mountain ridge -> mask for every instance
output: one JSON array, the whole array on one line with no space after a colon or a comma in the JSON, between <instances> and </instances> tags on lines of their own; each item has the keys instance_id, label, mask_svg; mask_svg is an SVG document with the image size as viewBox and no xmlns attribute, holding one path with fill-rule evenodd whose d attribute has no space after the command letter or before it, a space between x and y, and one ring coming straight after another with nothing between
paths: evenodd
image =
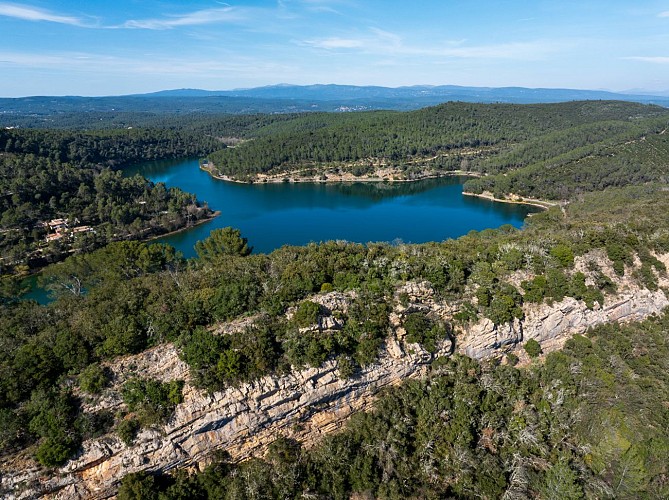
<instances>
[{"instance_id":1,"label":"mountain ridge","mask_svg":"<svg viewBox=\"0 0 669 500\"><path fill-rule=\"evenodd\" d=\"M319 111L324 112L341 112L379 110L393 110L402 111L413 110L449 102L532 104L564 102L582 100L621 100L669 107L669 96L660 96L640 94L626 94L595 90L528 88L522 87L465 87L450 85L437 86L419 85L395 88L376 86L362 86L327 84L301 85L279 84L248 89L222 90L209 90L190 88L174 89L142 94L91 97L81 96L31 96L16 98L0 98L0 126L31 126L15 118L24 116L49 117L70 113L111 113L136 112L157 114L176 113L225 113L229 114L288 113Z\"/></svg>"},{"instance_id":2,"label":"mountain ridge","mask_svg":"<svg viewBox=\"0 0 669 500\"><path fill-rule=\"evenodd\" d=\"M193 88L170 89L149 93L131 95L134 97L217 96L295 99L309 98L319 100L369 98L373 97L386 99L416 97L451 97L491 99L499 99L503 102L514 102L525 101L530 95L534 102L558 102L564 100L600 100L618 99L642 102L653 100L669 101L669 97L661 93L656 95L651 92L616 92L601 90L558 88L534 88L517 86L499 87L489 87L446 85L416 85L395 87L328 84L297 85L282 83L266 86L225 90L209 90Z\"/></svg>"}]
</instances>

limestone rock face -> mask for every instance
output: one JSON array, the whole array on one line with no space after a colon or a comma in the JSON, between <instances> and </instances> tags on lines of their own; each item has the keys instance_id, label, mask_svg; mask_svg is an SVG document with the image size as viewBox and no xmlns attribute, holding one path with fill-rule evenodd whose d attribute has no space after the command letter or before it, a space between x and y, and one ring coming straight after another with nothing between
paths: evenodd
<instances>
[{"instance_id":1,"label":"limestone rock face","mask_svg":"<svg viewBox=\"0 0 669 500\"><path fill-rule=\"evenodd\" d=\"M260 454L280 435L289 436L307 444L315 442L320 436L340 428L352 413L368 408L379 390L425 374L432 355L413 343L410 349L404 349L395 339L389 339L377 363L362 370L355 378L343 379L338 376L336 361L328 361L322 367L298 371L282 377L268 376L256 381L209 395L186 385L184 402L178 406L172 420L161 429L146 429L140 432L132 447L127 447L113 434L85 442L81 454L54 473L35 467L28 469L12 469L2 476L2 487L8 498L33 498L44 494L54 498L105 498L113 495L120 479L130 472L164 470L188 466L201 467L207 464L215 450L226 449L236 461ZM161 346L153 350L121 360L119 366L135 366L135 371L147 367L158 350L164 357L160 364L168 370L183 375L176 350L171 346ZM120 398L105 398L96 408L120 405ZM445 341L436 355L450 353L451 342Z\"/></svg>"},{"instance_id":2,"label":"limestone rock face","mask_svg":"<svg viewBox=\"0 0 669 500\"><path fill-rule=\"evenodd\" d=\"M267 376L259 380L211 394L196 389L189 384L188 366L179 359L177 349L171 344L162 345L138 355L125 357L115 361L110 367L114 375L114 384L103 396L84 405L90 411L121 409L120 386L131 376L153 377L163 380L185 379L184 402L178 406L171 421L162 428L142 430L132 447L126 447L114 433L84 442L82 453L58 470L45 470L23 455L3 465L0 494L7 498L25 499L43 496L60 499L83 498L107 498L114 495L120 480L125 474L141 471L165 471L180 467L201 468L210 462L213 451L225 448L236 461L262 455L270 443L281 435L293 438L308 446L318 441L323 435L339 429L352 413L369 408L379 390L425 375L433 356L416 344L407 344L403 339L402 321L406 314L419 310L435 318L450 321L455 308L436 299L433 289L427 283L407 283L398 290L396 303L389 317L392 333L387 340L377 363L367 367L353 378L343 379L338 376L336 361L330 360L320 367L297 371L285 376ZM444 341L435 355L447 355L454 350L477 359L498 356L520 348L529 338L537 340L545 352L560 348L573 334L585 332L588 327L608 322L639 320L660 312L669 305L664 292L640 289L630 281L618 280L619 293L591 310L582 302L569 298L552 304L526 305L524 318L505 325L496 325L486 318L455 332L454 342ZM337 328L337 318L328 313L345 310L351 297L333 292L314 297L327 312L319 321L331 321L316 326L325 329Z\"/></svg>"},{"instance_id":3,"label":"limestone rock face","mask_svg":"<svg viewBox=\"0 0 669 500\"><path fill-rule=\"evenodd\" d=\"M654 314L660 314L669 304L663 291L638 290L618 295L611 303L601 307L596 307L591 310L586 307L585 303L568 297L549 306L545 304L526 307L525 318L506 325L495 325L489 320L485 318L458 335L456 347L457 351L474 358L481 359L499 355L504 348L511 348L530 339L535 339L540 343L544 352L561 348L572 335L585 333L587 329L607 322L638 321Z\"/></svg>"}]
</instances>

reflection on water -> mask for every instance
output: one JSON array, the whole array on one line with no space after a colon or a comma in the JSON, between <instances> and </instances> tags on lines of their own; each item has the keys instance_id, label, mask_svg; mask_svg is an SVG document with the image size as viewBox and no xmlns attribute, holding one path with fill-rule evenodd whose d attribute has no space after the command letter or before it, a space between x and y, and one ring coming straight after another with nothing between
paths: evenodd
<instances>
[{"instance_id":1,"label":"reflection on water","mask_svg":"<svg viewBox=\"0 0 669 500\"><path fill-rule=\"evenodd\" d=\"M509 224L519 227L528 213L536 211L533 207L499 203L461 195L463 177L447 177L407 183L372 182L344 183L288 183L242 184L220 181L199 169L198 160L171 160L147 163L124 170L127 175L139 173L156 182L162 182L197 194L198 199L208 202L211 208L221 211L221 216L206 224L159 240L173 245L187 256L194 256L194 242L206 237L212 229L228 226L239 228L257 252L268 252L285 244L298 245L336 239L359 242L400 240L406 242L438 241L463 235L472 230L479 230Z\"/></svg>"},{"instance_id":2,"label":"reflection on water","mask_svg":"<svg viewBox=\"0 0 669 500\"><path fill-rule=\"evenodd\" d=\"M31 275L22 281L21 286L29 290L28 292L22 295L21 298L27 300L34 300L40 304L46 304L50 302L49 294L44 288L39 287L38 283L39 275Z\"/></svg>"},{"instance_id":3,"label":"reflection on water","mask_svg":"<svg viewBox=\"0 0 669 500\"><path fill-rule=\"evenodd\" d=\"M142 174L154 182L165 182L168 187L177 187L196 194L199 200L208 202L211 208L222 212L220 216L206 223L156 241L170 244L189 258L195 255L194 246L197 241L207 237L212 229L228 226L238 228L257 252L269 252L285 244L299 245L330 240L345 240L364 243L372 241L419 243L458 237L471 231L511 224L520 227L526 215L540 209L522 205L501 203L462 195L463 177L446 177L415 182L305 183L243 184L220 181L199 169L198 161L192 159L151 162L124 169L126 175ZM37 277L30 277L26 282L32 290L24 296L45 304L49 300L45 291L35 286Z\"/></svg>"}]
</instances>

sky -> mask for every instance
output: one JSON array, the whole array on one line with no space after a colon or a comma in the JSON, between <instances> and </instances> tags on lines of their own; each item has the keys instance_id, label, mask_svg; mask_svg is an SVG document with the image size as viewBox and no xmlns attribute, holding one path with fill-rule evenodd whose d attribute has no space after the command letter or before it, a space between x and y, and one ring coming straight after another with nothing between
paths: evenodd
<instances>
[{"instance_id":1,"label":"sky","mask_svg":"<svg viewBox=\"0 0 669 500\"><path fill-rule=\"evenodd\" d=\"M395 87L409 85L510 86L669 92L669 1L591 0L490 0L260 0L244 1L188 0L40 0L0 2L0 97L16 97L32 95L119 95L179 88L221 90L287 83L300 84L328 83Z\"/></svg>"}]
</instances>

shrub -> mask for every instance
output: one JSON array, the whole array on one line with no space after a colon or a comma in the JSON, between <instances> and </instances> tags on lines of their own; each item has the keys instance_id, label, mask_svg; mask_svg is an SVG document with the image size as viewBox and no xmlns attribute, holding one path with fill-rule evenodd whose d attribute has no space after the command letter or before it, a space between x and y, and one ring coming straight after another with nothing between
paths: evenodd
<instances>
[{"instance_id":1,"label":"shrub","mask_svg":"<svg viewBox=\"0 0 669 500\"><path fill-rule=\"evenodd\" d=\"M139 472L126 475L122 479L117 498L120 500L151 500L159 498L159 484L154 476L145 472Z\"/></svg>"},{"instance_id":2,"label":"shrub","mask_svg":"<svg viewBox=\"0 0 669 500\"><path fill-rule=\"evenodd\" d=\"M107 371L95 362L83 370L79 377L79 385L82 390L90 394L99 394L109 382L109 375Z\"/></svg>"},{"instance_id":3,"label":"shrub","mask_svg":"<svg viewBox=\"0 0 669 500\"><path fill-rule=\"evenodd\" d=\"M631 265L633 262L632 256L628 249L621 244L616 242L606 244L607 257L613 262L613 270L620 276L624 275L624 268L625 264Z\"/></svg>"},{"instance_id":4,"label":"shrub","mask_svg":"<svg viewBox=\"0 0 669 500\"><path fill-rule=\"evenodd\" d=\"M172 381L168 383L164 383L151 379L144 379L134 378L125 383L122 390L123 399L130 411L137 412L137 418L142 425L150 425L163 423L170 418L176 405L183 401L182 391L184 381Z\"/></svg>"},{"instance_id":5,"label":"shrub","mask_svg":"<svg viewBox=\"0 0 669 500\"><path fill-rule=\"evenodd\" d=\"M413 343L419 343L429 352L435 352L437 347L437 342L448 337L448 330L444 324L437 324L432 321L422 312L416 312L408 315L404 322L404 327L407 333L407 341Z\"/></svg>"},{"instance_id":6,"label":"shrub","mask_svg":"<svg viewBox=\"0 0 669 500\"><path fill-rule=\"evenodd\" d=\"M79 410L77 400L68 392L59 392L53 391L34 391L30 401L26 406L27 413L31 416L28 427L32 433L43 438L41 443L36 452L36 459L44 465L50 467L61 465L77 450L81 438L76 421L77 414Z\"/></svg>"},{"instance_id":7,"label":"shrub","mask_svg":"<svg viewBox=\"0 0 669 500\"><path fill-rule=\"evenodd\" d=\"M130 446L133 442L140 428L140 424L138 420L134 418L124 419L117 425L116 432L120 438L126 446Z\"/></svg>"},{"instance_id":8,"label":"shrub","mask_svg":"<svg viewBox=\"0 0 669 500\"><path fill-rule=\"evenodd\" d=\"M471 321L477 321L478 317L476 309L474 305L470 302L464 302L461 306L458 312L453 315L453 318L458 321L465 323Z\"/></svg>"},{"instance_id":9,"label":"shrub","mask_svg":"<svg viewBox=\"0 0 669 500\"><path fill-rule=\"evenodd\" d=\"M530 339L524 344L524 348L527 353L531 358L535 358L539 356L542 352L540 344L534 339Z\"/></svg>"},{"instance_id":10,"label":"shrub","mask_svg":"<svg viewBox=\"0 0 669 500\"><path fill-rule=\"evenodd\" d=\"M340 379L346 379L351 378L358 372L359 367L355 361L349 356L343 355L337 356L337 366Z\"/></svg>"},{"instance_id":11,"label":"shrub","mask_svg":"<svg viewBox=\"0 0 669 500\"><path fill-rule=\"evenodd\" d=\"M257 307L262 292L261 285L255 280L250 277L244 276L224 283L218 287L212 301L212 308L217 318L225 320L231 319Z\"/></svg>"},{"instance_id":12,"label":"shrub","mask_svg":"<svg viewBox=\"0 0 669 500\"><path fill-rule=\"evenodd\" d=\"M407 315L403 323L407 336L407 340L412 343L419 343L425 337L425 332L432 327L432 321L422 312L415 312Z\"/></svg>"},{"instance_id":13,"label":"shrub","mask_svg":"<svg viewBox=\"0 0 669 500\"><path fill-rule=\"evenodd\" d=\"M515 366L518 362L519 360L518 356L513 353L509 353L507 354L506 355L506 363L511 366Z\"/></svg>"},{"instance_id":14,"label":"shrub","mask_svg":"<svg viewBox=\"0 0 669 500\"><path fill-rule=\"evenodd\" d=\"M523 318L523 313L522 306L523 298L519 292L511 285L502 285L499 289L495 291L489 306L486 312L487 317L496 324L502 324L510 322L515 318Z\"/></svg>"},{"instance_id":15,"label":"shrub","mask_svg":"<svg viewBox=\"0 0 669 500\"><path fill-rule=\"evenodd\" d=\"M523 298L525 302L532 303L541 303L546 295L548 286L547 278L543 275L539 275L528 281L523 281L521 285L525 292L525 294Z\"/></svg>"},{"instance_id":16,"label":"shrub","mask_svg":"<svg viewBox=\"0 0 669 500\"><path fill-rule=\"evenodd\" d=\"M317 323L320 310L320 305L314 302L308 300L301 303L298 307L293 318L296 324L300 327L307 327L316 323Z\"/></svg>"},{"instance_id":17,"label":"shrub","mask_svg":"<svg viewBox=\"0 0 669 500\"><path fill-rule=\"evenodd\" d=\"M60 438L49 437L44 440L37 449L35 457L41 464L47 467L55 467L64 464L74 452L78 446L72 439L64 436L58 437Z\"/></svg>"},{"instance_id":18,"label":"shrub","mask_svg":"<svg viewBox=\"0 0 669 500\"><path fill-rule=\"evenodd\" d=\"M562 244L558 244L550 250L550 255L554 257L558 261L562 267L567 268L573 267L574 263L574 255L572 249L566 245Z\"/></svg>"}]
</instances>

